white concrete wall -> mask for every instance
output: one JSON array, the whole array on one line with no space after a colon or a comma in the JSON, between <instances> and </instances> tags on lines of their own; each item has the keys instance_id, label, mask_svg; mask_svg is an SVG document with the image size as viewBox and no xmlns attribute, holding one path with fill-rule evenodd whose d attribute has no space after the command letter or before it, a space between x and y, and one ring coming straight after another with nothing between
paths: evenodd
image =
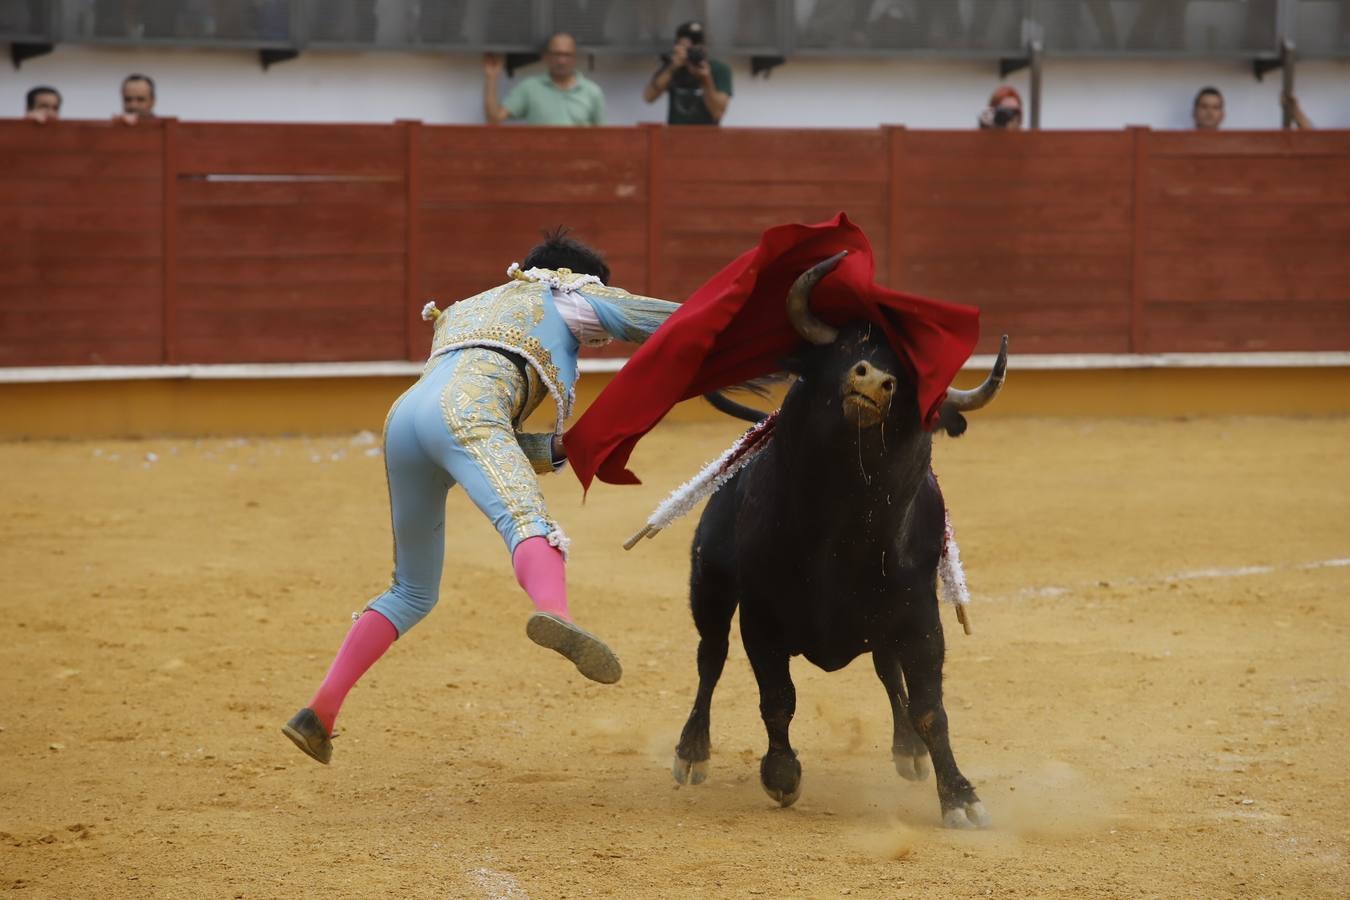
<instances>
[{"instance_id":1,"label":"white concrete wall","mask_svg":"<svg viewBox=\"0 0 1350 900\"><path fill-rule=\"evenodd\" d=\"M477 57L464 55L311 52L262 72L255 53L234 51L142 49L59 45L52 54L25 62L20 72L6 67L0 77L0 115L22 115L24 91L37 84L52 84L63 93L66 118L105 118L120 109L119 80L133 70L151 75L158 84L158 113L190 120L235 121L384 122L407 117L431 123L481 123L482 71ZM881 123L901 123L916 128L969 128L998 80L994 62L792 60L767 77L750 78L747 59L732 59L736 95L724 124L739 126L789 126L871 127ZM1049 60L1045 65L1042 127L1110 129L1133 123L1161 129L1189 127L1191 98L1201 85L1217 85L1227 97L1227 128L1278 128L1280 73L1255 81L1247 63ZM664 120L664 101L647 106L640 91L656 66L655 60L601 56L590 74L606 91L611 125ZM1350 128L1350 62L1304 61L1297 68L1297 91L1306 112L1319 128ZM1027 72L1021 71L1009 79L1027 97Z\"/></svg>"}]
</instances>

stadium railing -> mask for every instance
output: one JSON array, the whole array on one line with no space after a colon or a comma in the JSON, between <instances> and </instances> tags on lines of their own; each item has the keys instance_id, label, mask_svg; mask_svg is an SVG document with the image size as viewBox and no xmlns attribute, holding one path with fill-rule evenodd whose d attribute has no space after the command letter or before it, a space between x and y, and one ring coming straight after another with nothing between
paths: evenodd
<instances>
[{"instance_id":1,"label":"stadium railing","mask_svg":"<svg viewBox=\"0 0 1350 900\"><path fill-rule=\"evenodd\" d=\"M683 0L660 4L586 0L446 0L434 3L407 0L279 0L221 3L193 0L20 0L0 4L0 39L24 46L66 42L252 47L265 50L354 49L533 52L553 31L569 30L589 52L651 54L668 48L676 23L704 16L716 51L725 55L1016 57L1036 42L1050 55L1220 57L1276 60L1286 42L1292 42L1303 56L1350 56L1350 11L1342 0L956 0L911 0L905 3L877 3L872 0L744 0L713 4Z\"/></svg>"}]
</instances>

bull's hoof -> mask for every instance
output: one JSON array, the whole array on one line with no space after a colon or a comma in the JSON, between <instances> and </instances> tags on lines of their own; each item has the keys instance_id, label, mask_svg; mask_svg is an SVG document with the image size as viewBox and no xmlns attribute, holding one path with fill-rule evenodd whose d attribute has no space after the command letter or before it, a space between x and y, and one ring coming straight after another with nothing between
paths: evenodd
<instances>
[{"instance_id":1,"label":"bull's hoof","mask_svg":"<svg viewBox=\"0 0 1350 900\"><path fill-rule=\"evenodd\" d=\"M897 773L902 777L911 781L925 781L931 772L927 752L911 756L906 754L894 754L893 759Z\"/></svg>"},{"instance_id":2,"label":"bull's hoof","mask_svg":"<svg viewBox=\"0 0 1350 900\"><path fill-rule=\"evenodd\" d=\"M709 760L692 761L683 759L677 754L673 760L672 771L675 781L682 785L698 785L703 783L707 778L710 766Z\"/></svg>"},{"instance_id":3,"label":"bull's hoof","mask_svg":"<svg viewBox=\"0 0 1350 900\"><path fill-rule=\"evenodd\" d=\"M789 793L784 793L780 789L774 788L764 783L763 787L766 793L780 805L780 807L785 808L794 804L800 796L800 786Z\"/></svg>"},{"instance_id":4,"label":"bull's hoof","mask_svg":"<svg viewBox=\"0 0 1350 900\"><path fill-rule=\"evenodd\" d=\"M763 758L761 764L761 782L766 793L783 807L791 806L800 797L801 766L795 756L784 754L770 754Z\"/></svg>"},{"instance_id":5,"label":"bull's hoof","mask_svg":"<svg viewBox=\"0 0 1350 900\"><path fill-rule=\"evenodd\" d=\"M976 829L986 829L992 827L992 820L980 801L976 801L944 810L943 815L943 825L948 828L965 830Z\"/></svg>"}]
</instances>

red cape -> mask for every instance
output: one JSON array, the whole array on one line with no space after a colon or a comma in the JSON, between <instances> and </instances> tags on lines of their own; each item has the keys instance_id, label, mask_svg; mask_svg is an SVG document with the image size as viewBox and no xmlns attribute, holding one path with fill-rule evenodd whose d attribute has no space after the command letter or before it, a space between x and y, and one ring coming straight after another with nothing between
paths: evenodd
<instances>
[{"instance_id":1,"label":"red cape","mask_svg":"<svg viewBox=\"0 0 1350 900\"><path fill-rule=\"evenodd\" d=\"M585 489L595 477L613 484L641 483L625 466L635 445L677 402L780 370L782 361L804 342L787 318L786 299L790 286L804 270L844 249L850 254L813 289L810 309L832 326L863 318L879 326L917 381L919 412L927 428L934 427L939 407L954 376L973 351L979 334L978 309L897 292L875 284L873 252L863 232L841 213L832 220L814 225L787 224L765 231L758 246L737 258L702 286L636 352L563 438L569 463Z\"/></svg>"}]
</instances>

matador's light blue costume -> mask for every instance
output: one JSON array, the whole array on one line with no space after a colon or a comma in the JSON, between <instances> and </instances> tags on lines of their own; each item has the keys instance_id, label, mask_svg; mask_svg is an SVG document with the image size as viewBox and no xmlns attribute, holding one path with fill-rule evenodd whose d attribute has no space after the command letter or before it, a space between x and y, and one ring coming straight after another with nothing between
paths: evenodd
<instances>
[{"instance_id":1,"label":"matador's light blue costume","mask_svg":"<svg viewBox=\"0 0 1350 900\"><path fill-rule=\"evenodd\" d=\"M509 282L439 311L429 303L423 316L435 321L432 353L420 379L392 405L385 427L384 446L395 542L395 567L392 587L367 605L393 622L400 636L428 614L437 601L444 554L446 495L457 482L494 524L511 553L522 540L541 535L565 552L566 538L545 507L536 475L554 471L563 464L552 455L552 433L520 433L520 424L550 395L557 409L556 433L571 413L581 344L603 344L612 338L641 344L678 306L674 303L632 294L567 270L533 269L523 272L513 265Z\"/></svg>"}]
</instances>

